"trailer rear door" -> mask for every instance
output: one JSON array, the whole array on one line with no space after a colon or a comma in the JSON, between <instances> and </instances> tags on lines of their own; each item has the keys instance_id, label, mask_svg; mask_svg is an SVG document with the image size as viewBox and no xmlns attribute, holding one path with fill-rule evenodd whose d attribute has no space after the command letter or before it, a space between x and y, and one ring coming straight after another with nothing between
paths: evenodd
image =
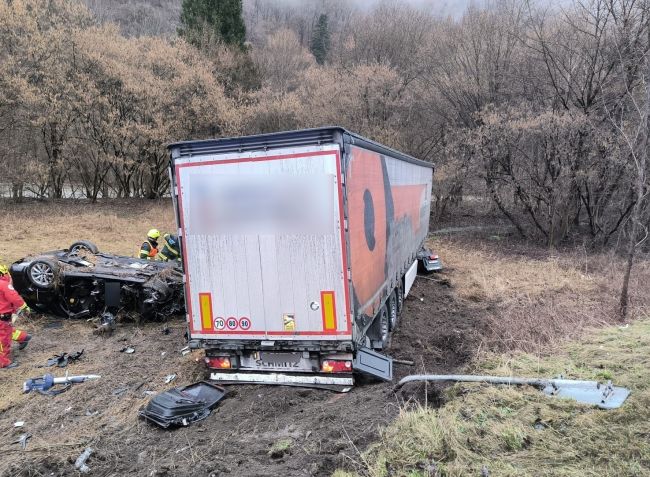
<instances>
[{"instance_id":1,"label":"trailer rear door","mask_svg":"<svg viewBox=\"0 0 650 477\"><path fill-rule=\"evenodd\" d=\"M190 333L192 339L273 340L351 340L350 320L339 146L325 145L240 153L185 157L175 160L175 173L186 279L186 295Z\"/></svg>"}]
</instances>

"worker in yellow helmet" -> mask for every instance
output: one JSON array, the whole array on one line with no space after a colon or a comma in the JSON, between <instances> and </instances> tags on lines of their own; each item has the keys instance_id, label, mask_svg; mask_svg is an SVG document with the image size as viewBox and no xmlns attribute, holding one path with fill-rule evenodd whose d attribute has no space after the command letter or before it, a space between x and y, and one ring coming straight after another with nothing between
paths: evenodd
<instances>
[{"instance_id":1,"label":"worker in yellow helmet","mask_svg":"<svg viewBox=\"0 0 650 477\"><path fill-rule=\"evenodd\" d=\"M159 230L155 229L150 229L147 234L147 240L141 245L139 253L139 258L153 260L156 256L158 252L158 244L157 240L160 238L160 234Z\"/></svg>"}]
</instances>

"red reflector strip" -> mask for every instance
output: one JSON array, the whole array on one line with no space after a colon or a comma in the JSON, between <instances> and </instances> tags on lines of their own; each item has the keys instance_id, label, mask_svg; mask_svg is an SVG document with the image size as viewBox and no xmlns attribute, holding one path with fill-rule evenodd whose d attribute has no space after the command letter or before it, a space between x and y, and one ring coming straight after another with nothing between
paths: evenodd
<instances>
[{"instance_id":1,"label":"red reflector strip","mask_svg":"<svg viewBox=\"0 0 650 477\"><path fill-rule=\"evenodd\" d=\"M213 321L212 308L211 293L199 293L199 305L201 320L201 327L203 331L213 331Z\"/></svg>"},{"instance_id":2,"label":"red reflector strip","mask_svg":"<svg viewBox=\"0 0 650 477\"><path fill-rule=\"evenodd\" d=\"M321 304L323 327L323 331L336 331L337 327L336 312L334 291L321 291Z\"/></svg>"}]
</instances>

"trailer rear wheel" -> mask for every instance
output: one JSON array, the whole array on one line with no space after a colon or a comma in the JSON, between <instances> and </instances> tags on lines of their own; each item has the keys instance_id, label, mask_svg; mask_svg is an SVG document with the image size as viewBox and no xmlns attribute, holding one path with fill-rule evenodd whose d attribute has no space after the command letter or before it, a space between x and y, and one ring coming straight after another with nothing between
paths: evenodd
<instances>
[{"instance_id":1,"label":"trailer rear wheel","mask_svg":"<svg viewBox=\"0 0 650 477\"><path fill-rule=\"evenodd\" d=\"M404 297L402 281L400 279L400 284L396 287L395 291L396 295L397 310L398 316L401 312L403 307L404 300Z\"/></svg>"},{"instance_id":2,"label":"trailer rear wheel","mask_svg":"<svg viewBox=\"0 0 650 477\"><path fill-rule=\"evenodd\" d=\"M390 340L390 325L388 311L387 306L383 305L380 310L376 318L377 322L377 329L379 333L379 339L375 343L375 350L382 350L387 348L389 344Z\"/></svg>"},{"instance_id":3,"label":"trailer rear wheel","mask_svg":"<svg viewBox=\"0 0 650 477\"><path fill-rule=\"evenodd\" d=\"M388 314L389 320L390 330L394 331L397 325L398 321L398 300L397 296L399 290L395 289L388 298L387 303Z\"/></svg>"}]
</instances>

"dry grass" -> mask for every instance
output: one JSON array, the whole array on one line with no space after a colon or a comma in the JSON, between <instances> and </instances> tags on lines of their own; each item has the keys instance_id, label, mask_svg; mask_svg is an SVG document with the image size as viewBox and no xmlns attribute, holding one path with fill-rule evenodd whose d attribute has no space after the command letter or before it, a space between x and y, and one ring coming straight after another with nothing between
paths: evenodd
<instances>
[{"instance_id":1,"label":"dry grass","mask_svg":"<svg viewBox=\"0 0 650 477\"><path fill-rule=\"evenodd\" d=\"M486 319L488 331L483 338L483 350L467 372L507 376L553 377L561 374L568 378L599 380L613 379L616 384L632 388L632 395L620 410L603 411L568 401L549 398L533 388L460 384L445 391L445 403L440 409L406 406L395 423L383 431L380 441L363 456L368 465L361 472L370 476L449 477L475 475L522 476L650 476L650 319L650 304L647 285L650 275L650 262L644 257L636 265L631 287L632 307L631 318L640 319L625 327L618 326L616 311L622 268L621 260L609 254L587 255L578 251L552 252L536 249L508 248L500 243L436 240L430 244L442 257L458 302L477 310L477 319ZM341 471L339 477L350 477L355 475ZM603 330L602 324L617 323Z\"/></svg>"},{"instance_id":2,"label":"dry grass","mask_svg":"<svg viewBox=\"0 0 650 477\"><path fill-rule=\"evenodd\" d=\"M445 266L449 267L457 298L484 311L488 332L484 339L486 350L523 350L536 353L549 351L549 347L561 340L579 338L585 329L618 322L617 307L620 282L622 275L622 260L610 254L586 255L582 250L554 252L532 248L525 250L509 250L499 242L466 243L448 240L433 240L430 245L441 255ZM646 283L650 280L650 261L643 259L636 265L631 286L631 320L648 312L650 304Z\"/></svg>"},{"instance_id":3,"label":"dry grass","mask_svg":"<svg viewBox=\"0 0 650 477\"><path fill-rule=\"evenodd\" d=\"M152 201L140 200L110 201L93 204L87 202L69 200L52 203L31 201L20 204L15 204L5 201L0 203L0 221L3 225L3 239L0 248L0 263L10 263L32 253L65 248L76 240L85 239L94 242L102 251L131 256L136 254L149 229L155 227L163 232L177 230L171 200Z\"/></svg>"},{"instance_id":4,"label":"dry grass","mask_svg":"<svg viewBox=\"0 0 650 477\"><path fill-rule=\"evenodd\" d=\"M448 390L448 403L438 410L423 409L404 410L396 422L384 431L380 442L364 456L369 463L366 473L374 477L395 476L480 476L484 468L490 475L510 477L543 476L610 476L614 477L650 475L650 353L650 321L644 319L626 328L611 327L593 334L552 357L542 359L526 354L493 356L484 362L477 371L499 375L547 377L563 374L569 378L600 380L612 378L616 384L629 387L633 393L619 410L605 411L564 400L547 397L535 389L503 386L473 385L458 385Z\"/></svg>"}]
</instances>

